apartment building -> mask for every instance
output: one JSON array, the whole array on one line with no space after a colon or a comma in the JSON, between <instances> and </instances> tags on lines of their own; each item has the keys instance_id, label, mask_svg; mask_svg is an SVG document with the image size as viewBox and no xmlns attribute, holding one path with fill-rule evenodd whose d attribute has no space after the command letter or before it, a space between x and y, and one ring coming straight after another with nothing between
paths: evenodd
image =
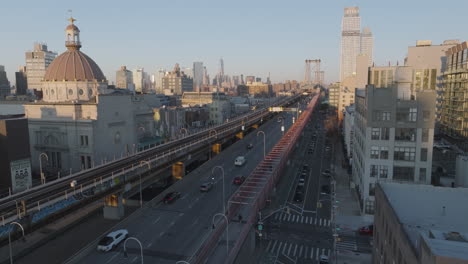
<instances>
[{"instance_id":1,"label":"apartment building","mask_svg":"<svg viewBox=\"0 0 468 264\"><path fill-rule=\"evenodd\" d=\"M366 214L373 214L375 206L374 196L376 183L380 181L387 181L410 182L424 184L430 184L431 179L432 153L435 113L436 92L429 90L416 92L412 95L410 91L412 71L406 67L396 67L394 71L394 84L379 88L374 85L367 85L365 89L356 90L355 112L352 154L353 182L359 195L362 212Z\"/></svg>"}]
</instances>

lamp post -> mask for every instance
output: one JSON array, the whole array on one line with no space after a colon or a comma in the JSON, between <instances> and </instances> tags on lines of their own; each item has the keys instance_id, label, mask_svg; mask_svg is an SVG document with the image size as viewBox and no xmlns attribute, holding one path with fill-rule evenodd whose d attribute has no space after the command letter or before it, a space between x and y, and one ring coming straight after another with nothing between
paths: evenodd
<instances>
[{"instance_id":1,"label":"lamp post","mask_svg":"<svg viewBox=\"0 0 468 264\"><path fill-rule=\"evenodd\" d=\"M142 197L142 187L141 172L139 175L139 179L140 183L139 181L140 195L140 206L141 208L143 204ZM143 161L140 161L140 168L141 168L143 164L147 164L148 166L149 171L151 168L151 166L149 162L145 160L141 160Z\"/></svg>"},{"instance_id":2,"label":"lamp post","mask_svg":"<svg viewBox=\"0 0 468 264\"><path fill-rule=\"evenodd\" d=\"M257 132L257 136L258 138L259 134L263 134L263 147L264 159L266 156L266 144L265 146L266 135L264 131L259 131Z\"/></svg>"},{"instance_id":3,"label":"lamp post","mask_svg":"<svg viewBox=\"0 0 468 264\"><path fill-rule=\"evenodd\" d=\"M226 259L229 255L229 224L227 216L224 214L218 213L214 215L212 219L212 229L215 229L215 226L214 221L216 216L222 216L226 222L226 248L227 254Z\"/></svg>"},{"instance_id":4,"label":"lamp post","mask_svg":"<svg viewBox=\"0 0 468 264\"><path fill-rule=\"evenodd\" d=\"M126 244L128 240L134 240L139 244L141 251L141 264L144 264L143 251L143 247L141 241L134 237L129 237L125 240L124 245L124 257L127 258L128 258L128 255L126 249Z\"/></svg>"},{"instance_id":5,"label":"lamp post","mask_svg":"<svg viewBox=\"0 0 468 264\"><path fill-rule=\"evenodd\" d=\"M45 153L41 153L39 156L40 173L41 180L42 184L45 184L46 179L45 178L44 174L42 170L42 159L43 155L46 159L47 162L48 160L48 155Z\"/></svg>"},{"instance_id":6,"label":"lamp post","mask_svg":"<svg viewBox=\"0 0 468 264\"><path fill-rule=\"evenodd\" d=\"M226 213L225 204L225 182L224 171L223 167L219 166L215 166L214 168L213 166L212 173L212 178L214 181L214 172L216 169L220 169L222 173L222 177L223 183L222 181L223 188L222 186L223 194L222 202L223 204L223 213Z\"/></svg>"},{"instance_id":7,"label":"lamp post","mask_svg":"<svg viewBox=\"0 0 468 264\"><path fill-rule=\"evenodd\" d=\"M13 264L13 258L11 242L11 230L9 233L9 248L10 260L10 264ZM22 231L23 239L25 238L24 228L23 227L20 223L16 222L11 222L10 225L16 225L20 227Z\"/></svg>"},{"instance_id":8,"label":"lamp post","mask_svg":"<svg viewBox=\"0 0 468 264\"><path fill-rule=\"evenodd\" d=\"M181 132L184 131L185 131L184 135L188 135L189 134L187 129L186 128L182 128L181 127L180 132L182 134Z\"/></svg>"}]
</instances>

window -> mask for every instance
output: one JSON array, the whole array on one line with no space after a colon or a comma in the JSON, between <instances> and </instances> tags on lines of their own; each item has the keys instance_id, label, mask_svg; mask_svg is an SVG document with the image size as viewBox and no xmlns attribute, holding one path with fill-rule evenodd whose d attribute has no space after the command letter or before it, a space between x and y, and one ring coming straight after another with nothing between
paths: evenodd
<instances>
[{"instance_id":1,"label":"window","mask_svg":"<svg viewBox=\"0 0 468 264\"><path fill-rule=\"evenodd\" d=\"M395 140L400 141L407 141L414 142L416 139L416 129L414 128L396 128L395 131Z\"/></svg>"},{"instance_id":2,"label":"window","mask_svg":"<svg viewBox=\"0 0 468 264\"><path fill-rule=\"evenodd\" d=\"M415 148L413 147L395 147L394 154L394 158L395 160L410 161L414 161L415 159Z\"/></svg>"},{"instance_id":3,"label":"window","mask_svg":"<svg viewBox=\"0 0 468 264\"><path fill-rule=\"evenodd\" d=\"M81 162L81 168L84 169L86 168L86 163L85 156L80 156Z\"/></svg>"},{"instance_id":4,"label":"window","mask_svg":"<svg viewBox=\"0 0 468 264\"><path fill-rule=\"evenodd\" d=\"M414 181L414 167L403 167L395 166L393 169L393 179L399 181Z\"/></svg>"},{"instance_id":5,"label":"window","mask_svg":"<svg viewBox=\"0 0 468 264\"><path fill-rule=\"evenodd\" d=\"M81 134L80 139L81 146L88 146L88 136L86 135L82 135Z\"/></svg>"},{"instance_id":6,"label":"window","mask_svg":"<svg viewBox=\"0 0 468 264\"><path fill-rule=\"evenodd\" d=\"M373 117L373 121L381 121L382 115L381 111L375 110L374 110L372 114Z\"/></svg>"},{"instance_id":7,"label":"window","mask_svg":"<svg viewBox=\"0 0 468 264\"><path fill-rule=\"evenodd\" d=\"M371 149L371 153L370 158L373 159L379 159L379 147L377 146L372 146Z\"/></svg>"},{"instance_id":8,"label":"window","mask_svg":"<svg viewBox=\"0 0 468 264\"><path fill-rule=\"evenodd\" d=\"M375 194L375 183L370 183L369 186L369 196L374 196Z\"/></svg>"},{"instance_id":9,"label":"window","mask_svg":"<svg viewBox=\"0 0 468 264\"><path fill-rule=\"evenodd\" d=\"M390 128L384 127L382 128L381 129L381 140L389 140Z\"/></svg>"},{"instance_id":10,"label":"window","mask_svg":"<svg viewBox=\"0 0 468 264\"><path fill-rule=\"evenodd\" d=\"M378 176L378 166L376 165L371 165L370 168L370 177L374 177Z\"/></svg>"},{"instance_id":11,"label":"window","mask_svg":"<svg viewBox=\"0 0 468 264\"><path fill-rule=\"evenodd\" d=\"M421 148L420 156L421 154L420 160L423 161L427 161L428 149L426 148Z\"/></svg>"},{"instance_id":12,"label":"window","mask_svg":"<svg viewBox=\"0 0 468 264\"><path fill-rule=\"evenodd\" d=\"M409 115L409 119L408 121L412 122L416 122L417 120L417 108L410 108Z\"/></svg>"},{"instance_id":13,"label":"window","mask_svg":"<svg viewBox=\"0 0 468 264\"><path fill-rule=\"evenodd\" d=\"M384 165L381 165L380 167L379 178L387 178L388 176L388 166Z\"/></svg>"},{"instance_id":14,"label":"window","mask_svg":"<svg viewBox=\"0 0 468 264\"><path fill-rule=\"evenodd\" d=\"M390 121L390 112L385 111L383 112L382 113L382 121Z\"/></svg>"},{"instance_id":15,"label":"window","mask_svg":"<svg viewBox=\"0 0 468 264\"><path fill-rule=\"evenodd\" d=\"M428 142L429 140L429 129L423 128L422 131L422 142Z\"/></svg>"},{"instance_id":16,"label":"window","mask_svg":"<svg viewBox=\"0 0 468 264\"><path fill-rule=\"evenodd\" d=\"M87 164L88 168L91 168L92 162L91 161L91 157L89 156L87 156Z\"/></svg>"},{"instance_id":17,"label":"window","mask_svg":"<svg viewBox=\"0 0 468 264\"><path fill-rule=\"evenodd\" d=\"M388 147L380 147L380 159L388 159L389 150Z\"/></svg>"},{"instance_id":18,"label":"window","mask_svg":"<svg viewBox=\"0 0 468 264\"><path fill-rule=\"evenodd\" d=\"M419 182L426 182L426 168L420 168L419 171Z\"/></svg>"},{"instance_id":19,"label":"window","mask_svg":"<svg viewBox=\"0 0 468 264\"><path fill-rule=\"evenodd\" d=\"M380 138L380 128L371 128L371 139L374 140L379 140Z\"/></svg>"}]
</instances>

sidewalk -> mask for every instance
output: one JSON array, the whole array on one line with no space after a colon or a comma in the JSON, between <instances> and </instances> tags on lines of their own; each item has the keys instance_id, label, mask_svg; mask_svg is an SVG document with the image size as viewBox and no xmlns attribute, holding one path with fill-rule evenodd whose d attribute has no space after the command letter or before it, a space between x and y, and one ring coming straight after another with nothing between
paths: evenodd
<instances>
[{"instance_id":1,"label":"sidewalk","mask_svg":"<svg viewBox=\"0 0 468 264\"><path fill-rule=\"evenodd\" d=\"M333 140L333 144L335 149L335 162L331 165L334 166L335 178L337 182L336 187L336 200L339 201L337 210L336 211L336 224L343 230L356 230L363 226L373 224L373 217L369 216L361 215L358 198L354 190L350 188L350 177L346 169L341 166L344 161L344 155L342 147L342 143L339 137L335 137ZM344 251L342 252L338 252L338 259L336 263L343 264L362 264L371 263L372 258L371 254Z\"/></svg>"}]
</instances>

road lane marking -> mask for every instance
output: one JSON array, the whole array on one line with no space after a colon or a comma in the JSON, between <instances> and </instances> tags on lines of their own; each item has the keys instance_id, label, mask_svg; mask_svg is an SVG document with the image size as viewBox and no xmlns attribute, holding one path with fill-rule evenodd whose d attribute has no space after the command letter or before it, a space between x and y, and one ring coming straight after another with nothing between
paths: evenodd
<instances>
[{"instance_id":1,"label":"road lane marking","mask_svg":"<svg viewBox=\"0 0 468 264\"><path fill-rule=\"evenodd\" d=\"M302 256L303 246L302 244L299 249L298 256L299 257L301 257Z\"/></svg>"},{"instance_id":2,"label":"road lane marking","mask_svg":"<svg viewBox=\"0 0 468 264\"><path fill-rule=\"evenodd\" d=\"M318 260L319 259L320 249L318 248L316 248L316 258L314 259Z\"/></svg>"},{"instance_id":3,"label":"road lane marking","mask_svg":"<svg viewBox=\"0 0 468 264\"><path fill-rule=\"evenodd\" d=\"M274 252L274 250L278 241L276 239L271 249L271 252Z\"/></svg>"},{"instance_id":4,"label":"road lane marking","mask_svg":"<svg viewBox=\"0 0 468 264\"><path fill-rule=\"evenodd\" d=\"M329 257L331 254L331 250L329 248L327 254Z\"/></svg>"},{"instance_id":5,"label":"road lane marking","mask_svg":"<svg viewBox=\"0 0 468 264\"><path fill-rule=\"evenodd\" d=\"M181 199L181 200L185 199L188 195L189 194L185 194Z\"/></svg>"},{"instance_id":6,"label":"road lane marking","mask_svg":"<svg viewBox=\"0 0 468 264\"><path fill-rule=\"evenodd\" d=\"M281 249L283 242L280 242L279 246L278 244L278 249L276 251L279 253Z\"/></svg>"},{"instance_id":7,"label":"road lane marking","mask_svg":"<svg viewBox=\"0 0 468 264\"><path fill-rule=\"evenodd\" d=\"M160 237L163 236L165 232L163 230L159 235Z\"/></svg>"},{"instance_id":8,"label":"road lane marking","mask_svg":"<svg viewBox=\"0 0 468 264\"><path fill-rule=\"evenodd\" d=\"M111 263L113 259L119 255L119 252L115 253L106 263L107 264L107 263Z\"/></svg>"},{"instance_id":9,"label":"road lane marking","mask_svg":"<svg viewBox=\"0 0 468 264\"><path fill-rule=\"evenodd\" d=\"M272 243L272 240L269 240L269 242L267 246L266 251L268 252Z\"/></svg>"},{"instance_id":10,"label":"road lane marking","mask_svg":"<svg viewBox=\"0 0 468 264\"><path fill-rule=\"evenodd\" d=\"M152 242L148 244L147 247L151 247L152 246Z\"/></svg>"},{"instance_id":11,"label":"road lane marking","mask_svg":"<svg viewBox=\"0 0 468 264\"><path fill-rule=\"evenodd\" d=\"M285 249L286 251L287 245L289 243L285 243L282 251L282 254L285 254Z\"/></svg>"},{"instance_id":12,"label":"road lane marking","mask_svg":"<svg viewBox=\"0 0 468 264\"><path fill-rule=\"evenodd\" d=\"M314 248L312 246L310 254L310 259L313 259Z\"/></svg>"},{"instance_id":13,"label":"road lane marking","mask_svg":"<svg viewBox=\"0 0 468 264\"><path fill-rule=\"evenodd\" d=\"M172 221L170 224L171 226L175 224L175 221Z\"/></svg>"},{"instance_id":14,"label":"road lane marking","mask_svg":"<svg viewBox=\"0 0 468 264\"><path fill-rule=\"evenodd\" d=\"M284 214L282 218L282 221L286 220L287 216L289 218L290 215L286 214Z\"/></svg>"},{"instance_id":15,"label":"road lane marking","mask_svg":"<svg viewBox=\"0 0 468 264\"><path fill-rule=\"evenodd\" d=\"M159 217L153 221L153 224L155 224L159 221L161 217Z\"/></svg>"},{"instance_id":16,"label":"road lane marking","mask_svg":"<svg viewBox=\"0 0 468 264\"><path fill-rule=\"evenodd\" d=\"M314 225L317 225L317 222L318 218L314 218Z\"/></svg>"},{"instance_id":17,"label":"road lane marking","mask_svg":"<svg viewBox=\"0 0 468 264\"><path fill-rule=\"evenodd\" d=\"M295 222L296 216L297 215L293 215L291 221L294 222Z\"/></svg>"},{"instance_id":18,"label":"road lane marking","mask_svg":"<svg viewBox=\"0 0 468 264\"><path fill-rule=\"evenodd\" d=\"M138 256L137 256L133 258L132 262L135 262L138 258Z\"/></svg>"},{"instance_id":19,"label":"road lane marking","mask_svg":"<svg viewBox=\"0 0 468 264\"><path fill-rule=\"evenodd\" d=\"M179 213L178 217L179 215L179 217L184 215L184 213Z\"/></svg>"},{"instance_id":20,"label":"road lane marking","mask_svg":"<svg viewBox=\"0 0 468 264\"><path fill-rule=\"evenodd\" d=\"M296 243L293 251L293 257L297 256L296 255L298 245Z\"/></svg>"},{"instance_id":21,"label":"road lane marking","mask_svg":"<svg viewBox=\"0 0 468 264\"><path fill-rule=\"evenodd\" d=\"M289 247L286 255L288 255L289 257L291 250L293 244L291 243Z\"/></svg>"}]
</instances>

